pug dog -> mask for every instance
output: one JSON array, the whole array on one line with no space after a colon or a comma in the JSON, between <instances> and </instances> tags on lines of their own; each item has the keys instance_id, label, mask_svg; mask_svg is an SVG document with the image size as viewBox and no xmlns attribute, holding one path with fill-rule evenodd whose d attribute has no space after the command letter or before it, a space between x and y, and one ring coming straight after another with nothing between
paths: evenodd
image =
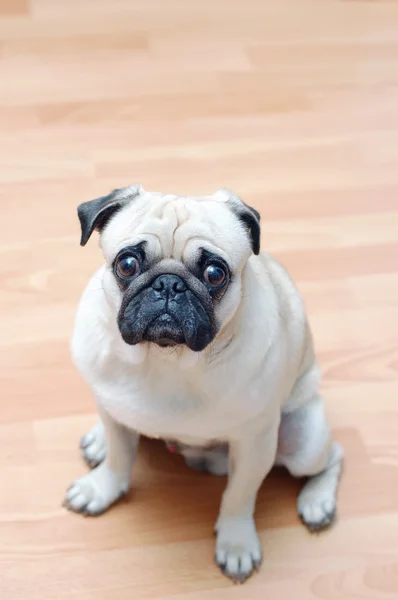
<instances>
[{"instance_id":1,"label":"pug dog","mask_svg":"<svg viewBox=\"0 0 398 600\"><path fill-rule=\"evenodd\" d=\"M145 191L140 185L132 185L78 206L82 247L87 243L94 230L98 230L105 264L92 276L79 304L71 346L74 362L94 393L100 420L81 441L82 453L94 470L74 482L67 492L65 502L68 509L87 515L100 515L129 490L140 435L164 439L173 449L183 453L188 465L220 475L229 474L216 525L215 562L235 582L244 582L261 563L262 551L254 519L256 494L273 465L285 466L293 476L309 478L298 497L298 514L312 532L330 525L336 513L336 497L344 450L334 441L325 415L324 402L318 391L320 373L302 300L284 268L268 254L260 252L260 214L227 189L200 197L185 197Z\"/></svg>"}]
</instances>

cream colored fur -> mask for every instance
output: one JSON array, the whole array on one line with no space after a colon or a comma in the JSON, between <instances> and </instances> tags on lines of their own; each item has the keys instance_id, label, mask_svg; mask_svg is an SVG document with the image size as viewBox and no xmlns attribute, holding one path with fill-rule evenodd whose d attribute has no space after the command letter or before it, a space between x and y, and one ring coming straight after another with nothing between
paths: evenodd
<instances>
[{"instance_id":1,"label":"cream colored fur","mask_svg":"<svg viewBox=\"0 0 398 600\"><path fill-rule=\"evenodd\" d=\"M301 299L286 271L268 254L252 255L248 233L227 205L232 194L225 191L201 198L182 198L144 192L141 187L139 196L117 213L103 231L100 241L106 263L92 277L80 302L72 343L74 361L91 388L96 399L101 421L83 440L84 452L91 463L100 465L73 484L67 493L66 504L73 510L90 514L100 514L128 490L140 434L179 441L190 446L200 447L216 441L229 443L229 456L221 456L218 471L223 472L228 461L228 484L223 495L217 524L216 561L228 576L242 582L261 562L261 549L253 518L257 491L274 464L285 465L294 476L311 476L298 498L298 511L304 522L313 530L329 524L335 512L337 488L343 454L341 448L333 441L318 391L320 372L315 359L311 336ZM214 341L203 352L196 354L185 348L170 351L147 343L132 347L124 343L119 333L116 320L122 297L110 267L115 255L123 247L146 239L153 254L170 264L188 261L199 246L215 250L227 260L233 273L231 284L216 313L220 330Z\"/></svg>"}]
</instances>

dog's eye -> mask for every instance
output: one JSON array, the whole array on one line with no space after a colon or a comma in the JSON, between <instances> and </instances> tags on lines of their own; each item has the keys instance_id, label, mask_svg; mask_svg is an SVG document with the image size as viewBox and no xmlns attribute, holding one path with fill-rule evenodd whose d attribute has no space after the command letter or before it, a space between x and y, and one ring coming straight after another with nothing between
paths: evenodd
<instances>
[{"instance_id":1,"label":"dog's eye","mask_svg":"<svg viewBox=\"0 0 398 600\"><path fill-rule=\"evenodd\" d=\"M227 277L226 271L220 266L215 264L211 264L206 267L203 275L205 283L210 286L214 288L220 286L226 281Z\"/></svg>"},{"instance_id":2,"label":"dog's eye","mask_svg":"<svg viewBox=\"0 0 398 600\"><path fill-rule=\"evenodd\" d=\"M123 279L128 279L138 275L140 269L140 265L139 261L136 256L131 254L122 256L117 260L116 267L116 272L119 277Z\"/></svg>"}]
</instances>

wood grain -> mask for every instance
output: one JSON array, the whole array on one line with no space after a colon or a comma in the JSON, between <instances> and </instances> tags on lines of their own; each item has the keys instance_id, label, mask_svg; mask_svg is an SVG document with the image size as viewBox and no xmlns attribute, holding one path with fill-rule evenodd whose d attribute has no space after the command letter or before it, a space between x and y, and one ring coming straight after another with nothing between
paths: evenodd
<instances>
[{"instance_id":1,"label":"wood grain","mask_svg":"<svg viewBox=\"0 0 398 600\"><path fill-rule=\"evenodd\" d=\"M312 600L388 600L398 595L398 1L278 0L208 0L185 2L178 0L78 0L0 0L0 315L0 448L0 598L6 600L138 600L142 599L185 600L283 599ZM76 447L79 437L95 420L92 396L71 365L68 343L79 293L101 258L95 243L80 250L76 204L137 180L149 189L198 194L228 186L263 212L262 246L277 255L294 276L306 302L324 375L323 390L336 437L346 446L347 459L339 500L339 522L329 533L312 538L298 522L294 505L299 484L281 472L273 473L260 493L257 515L265 557L263 569L243 587L234 587L214 568L212 530L224 481L192 473L157 442L144 442L131 496L97 521L67 514L60 505L66 485L85 470Z\"/></svg>"}]
</instances>

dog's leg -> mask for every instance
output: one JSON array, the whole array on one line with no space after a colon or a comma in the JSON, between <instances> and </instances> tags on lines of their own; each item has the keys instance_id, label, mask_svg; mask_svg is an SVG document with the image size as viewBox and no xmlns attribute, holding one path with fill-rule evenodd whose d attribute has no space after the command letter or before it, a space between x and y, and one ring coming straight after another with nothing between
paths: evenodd
<instances>
[{"instance_id":1,"label":"dog's leg","mask_svg":"<svg viewBox=\"0 0 398 600\"><path fill-rule=\"evenodd\" d=\"M106 456L104 461L89 473L74 482L67 492L64 505L71 510L88 515L98 515L102 513L112 504L128 491L130 486L132 465L136 457L139 435L135 432L127 429L112 419L104 410L99 407L99 411L105 434L106 444Z\"/></svg>"},{"instance_id":2,"label":"dog's leg","mask_svg":"<svg viewBox=\"0 0 398 600\"><path fill-rule=\"evenodd\" d=\"M311 477L304 486L299 495L297 504L299 516L307 527L312 531L317 531L328 526L333 522L336 512L336 498L339 480L342 468L343 450L340 445L332 440L329 426L325 415L323 399L316 394L313 399L305 405L290 413L283 415L280 427L278 455L278 462L284 465L294 477Z\"/></svg>"},{"instance_id":3,"label":"dog's leg","mask_svg":"<svg viewBox=\"0 0 398 600\"><path fill-rule=\"evenodd\" d=\"M255 568L259 566L262 555L260 542L257 534L253 516L257 492L266 476L272 468L275 459L278 433L278 422L274 427L266 433L256 437L248 436L241 440L231 441L229 451L229 482L223 496L219 517L216 526L217 538L215 556L216 561L226 575L237 582L242 582L250 576Z\"/></svg>"},{"instance_id":4,"label":"dog's leg","mask_svg":"<svg viewBox=\"0 0 398 600\"><path fill-rule=\"evenodd\" d=\"M81 454L90 468L93 468L99 465L105 459L106 453L106 448L105 429L103 423L99 421L80 439L80 446Z\"/></svg>"}]
</instances>

